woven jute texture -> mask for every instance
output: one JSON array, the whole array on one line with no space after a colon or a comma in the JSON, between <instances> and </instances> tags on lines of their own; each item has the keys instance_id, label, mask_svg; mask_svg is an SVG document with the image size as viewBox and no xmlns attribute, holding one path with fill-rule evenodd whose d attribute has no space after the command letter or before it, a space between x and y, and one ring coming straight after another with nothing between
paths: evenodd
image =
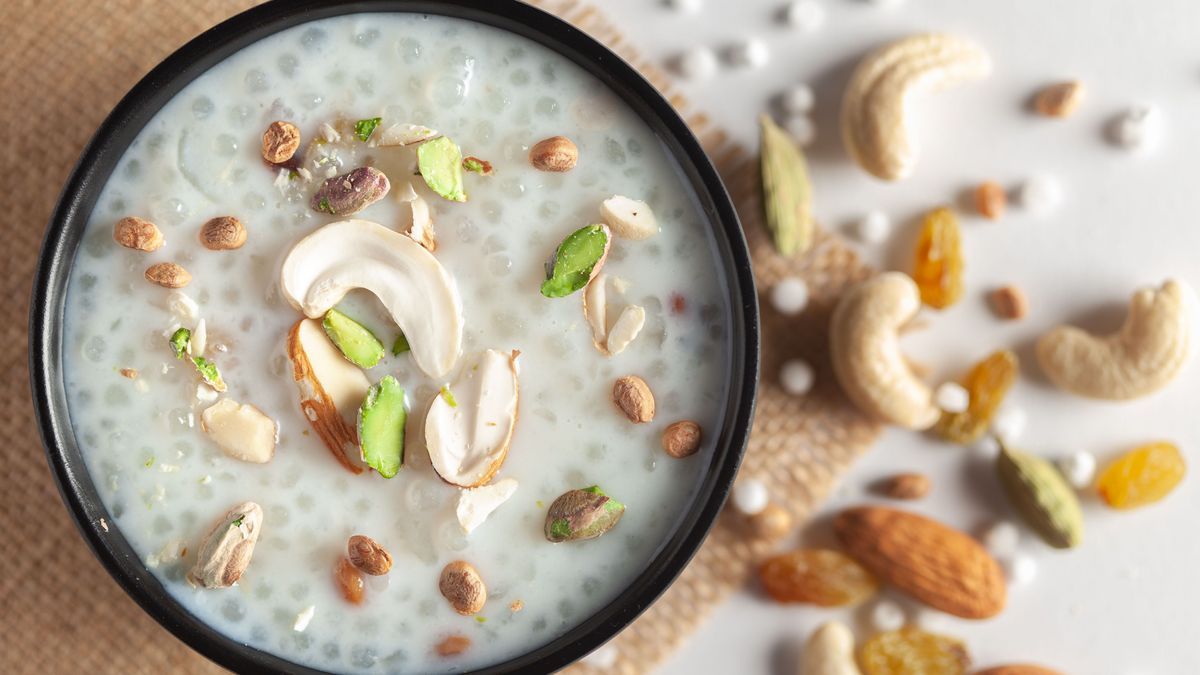
<instances>
[{"instance_id":1,"label":"woven jute texture","mask_svg":"<svg viewBox=\"0 0 1200 675\"><path fill-rule=\"evenodd\" d=\"M0 530L0 673L188 673L221 672L158 626L124 595L87 550L57 495L38 442L28 390L26 321L32 274L41 237L60 187L91 133L121 96L159 60L201 31L255 3L249 0L3 0L0 4L0 120L4 215L0 283L9 319L0 326ZM775 256L761 227L754 159L672 91L667 77L638 57L596 10L574 0L539 0L541 4L613 47L648 76L682 111L725 176L745 224L760 288L768 288L782 276L797 275L808 281L812 300L801 317L780 317L764 302L763 383L743 473L766 481L773 496L801 522L850 462L870 444L878 430L843 399L827 366L826 327L829 312L841 290L870 272L837 239L823 234L808 255L789 260ZM710 611L742 583L771 544L750 538L735 515L724 514L696 558L665 596L614 641L618 657L610 672L647 672L675 649ZM799 356L816 365L817 385L810 395L797 398L783 394L774 376L781 361ZM573 671L598 672L579 664Z\"/></svg>"}]
</instances>

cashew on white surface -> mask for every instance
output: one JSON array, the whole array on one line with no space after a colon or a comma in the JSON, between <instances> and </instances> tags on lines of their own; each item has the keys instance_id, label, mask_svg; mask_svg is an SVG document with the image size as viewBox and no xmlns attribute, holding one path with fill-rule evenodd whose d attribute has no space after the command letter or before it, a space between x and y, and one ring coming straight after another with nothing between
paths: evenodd
<instances>
[{"instance_id":1,"label":"cashew on white surface","mask_svg":"<svg viewBox=\"0 0 1200 675\"><path fill-rule=\"evenodd\" d=\"M1084 397L1112 400L1129 400L1150 394L1164 387L1180 372L1188 357L1192 319L1190 307L1191 292L1183 282L1169 279L1159 288L1142 288L1133 295L1125 322L1114 334L1097 336L1072 326L1058 326L1039 338L1036 347L1037 359L1047 377L1059 388Z\"/></svg>"},{"instance_id":2,"label":"cashew on white surface","mask_svg":"<svg viewBox=\"0 0 1200 675\"><path fill-rule=\"evenodd\" d=\"M915 374L900 349L898 331L917 314L921 306L917 285L907 275L897 272L888 272L859 283L843 295L833 313L830 329L830 348L835 375L850 400L864 412L885 421L907 428L920 430L931 427L940 416L931 388Z\"/></svg>"}]
</instances>

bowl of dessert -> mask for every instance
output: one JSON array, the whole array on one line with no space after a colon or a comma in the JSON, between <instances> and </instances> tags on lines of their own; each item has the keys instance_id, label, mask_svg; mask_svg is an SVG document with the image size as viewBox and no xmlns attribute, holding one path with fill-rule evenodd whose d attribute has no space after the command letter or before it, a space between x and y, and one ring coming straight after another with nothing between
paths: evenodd
<instances>
[{"instance_id":1,"label":"bowl of dessert","mask_svg":"<svg viewBox=\"0 0 1200 675\"><path fill-rule=\"evenodd\" d=\"M665 590L700 545L728 491L748 435L758 365L757 304L739 224L719 176L677 113L636 71L597 42L553 16L515 1L270 2L222 23L168 57L122 100L85 150L50 223L35 285L30 345L35 401L52 471L84 537L113 577L161 624L209 658L236 671L429 672L538 672L564 667L612 637Z\"/></svg>"}]
</instances>

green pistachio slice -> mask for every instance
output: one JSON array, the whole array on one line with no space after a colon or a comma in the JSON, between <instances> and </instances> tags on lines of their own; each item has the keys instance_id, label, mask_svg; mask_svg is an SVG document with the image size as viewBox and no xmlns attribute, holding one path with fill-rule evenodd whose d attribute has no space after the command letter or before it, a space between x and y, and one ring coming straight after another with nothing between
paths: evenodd
<instances>
[{"instance_id":1,"label":"green pistachio slice","mask_svg":"<svg viewBox=\"0 0 1200 675\"><path fill-rule=\"evenodd\" d=\"M397 474L403 463L405 426L407 415L404 405L404 391L393 376L389 375L370 388L358 414L358 433L364 462L385 478L392 478Z\"/></svg>"},{"instance_id":2,"label":"green pistachio slice","mask_svg":"<svg viewBox=\"0 0 1200 675\"><path fill-rule=\"evenodd\" d=\"M177 359L183 359L188 347L191 335L191 330L184 328L178 328L172 335L169 340L170 345Z\"/></svg>"},{"instance_id":3,"label":"green pistachio slice","mask_svg":"<svg viewBox=\"0 0 1200 675\"><path fill-rule=\"evenodd\" d=\"M392 350L393 355L398 356L403 353L410 351L411 347L406 336L402 333L400 333L394 343Z\"/></svg>"},{"instance_id":4,"label":"green pistachio slice","mask_svg":"<svg viewBox=\"0 0 1200 675\"><path fill-rule=\"evenodd\" d=\"M193 357L192 361L196 369L206 383L219 392L225 392L227 388L216 365L212 362L202 357Z\"/></svg>"},{"instance_id":5,"label":"green pistachio slice","mask_svg":"<svg viewBox=\"0 0 1200 675\"><path fill-rule=\"evenodd\" d=\"M541 287L541 293L546 297L555 298L568 296L585 287L588 283L600 270L607 256L611 242L611 233L607 225L589 225L574 232L562 242L546 265L546 278Z\"/></svg>"},{"instance_id":6,"label":"green pistachio slice","mask_svg":"<svg viewBox=\"0 0 1200 675\"><path fill-rule=\"evenodd\" d=\"M355 135L359 138L360 141L366 142L382 121L380 117L358 120L354 126Z\"/></svg>"},{"instance_id":7,"label":"green pistachio slice","mask_svg":"<svg viewBox=\"0 0 1200 675\"><path fill-rule=\"evenodd\" d=\"M462 155L458 146L447 137L443 136L421 144L417 149L418 169L427 185L438 195L448 200L460 202L466 202L466 195L463 188Z\"/></svg>"},{"instance_id":8,"label":"green pistachio slice","mask_svg":"<svg viewBox=\"0 0 1200 675\"><path fill-rule=\"evenodd\" d=\"M361 324L335 309L330 309L324 317L323 326L327 335L349 361L363 368L372 368L385 356L385 348L371 331Z\"/></svg>"}]
</instances>

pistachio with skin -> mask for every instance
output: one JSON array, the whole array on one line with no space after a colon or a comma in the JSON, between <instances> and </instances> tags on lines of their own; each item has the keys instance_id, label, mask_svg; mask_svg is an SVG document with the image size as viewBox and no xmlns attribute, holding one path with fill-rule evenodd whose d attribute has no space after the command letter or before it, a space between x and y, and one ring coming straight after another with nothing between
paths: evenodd
<instances>
[{"instance_id":1,"label":"pistachio with skin","mask_svg":"<svg viewBox=\"0 0 1200 675\"><path fill-rule=\"evenodd\" d=\"M382 172L372 167L359 167L347 173L332 177L323 182L311 199L310 205L313 210L337 216L349 215L362 210L386 196L390 189L390 182Z\"/></svg>"},{"instance_id":2,"label":"pistachio with skin","mask_svg":"<svg viewBox=\"0 0 1200 675\"><path fill-rule=\"evenodd\" d=\"M228 510L208 533L198 551L196 563L186 576L191 584L205 588L229 588L241 578L249 564L262 527L263 515L262 507L253 502L244 502Z\"/></svg>"},{"instance_id":3,"label":"pistachio with skin","mask_svg":"<svg viewBox=\"0 0 1200 675\"><path fill-rule=\"evenodd\" d=\"M477 613L483 609L487 599L487 591L484 582L476 569L469 563L459 560L446 565L441 574L439 582L439 589L455 610L460 614L468 616Z\"/></svg>"},{"instance_id":4,"label":"pistachio with skin","mask_svg":"<svg viewBox=\"0 0 1200 675\"><path fill-rule=\"evenodd\" d=\"M387 574L393 564L393 557L373 539L367 536L356 534L349 538L347 546L349 560L357 569L369 575L376 576Z\"/></svg>"},{"instance_id":5,"label":"pistachio with skin","mask_svg":"<svg viewBox=\"0 0 1200 675\"><path fill-rule=\"evenodd\" d=\"M554 543L590 539L601 536L615 526L625 512L625 505L612 499L603 493L597 485L586 488L571 490L558 497L548 509L544 527L544 533L547 540Z\"/></svg>"}]
</instances>

